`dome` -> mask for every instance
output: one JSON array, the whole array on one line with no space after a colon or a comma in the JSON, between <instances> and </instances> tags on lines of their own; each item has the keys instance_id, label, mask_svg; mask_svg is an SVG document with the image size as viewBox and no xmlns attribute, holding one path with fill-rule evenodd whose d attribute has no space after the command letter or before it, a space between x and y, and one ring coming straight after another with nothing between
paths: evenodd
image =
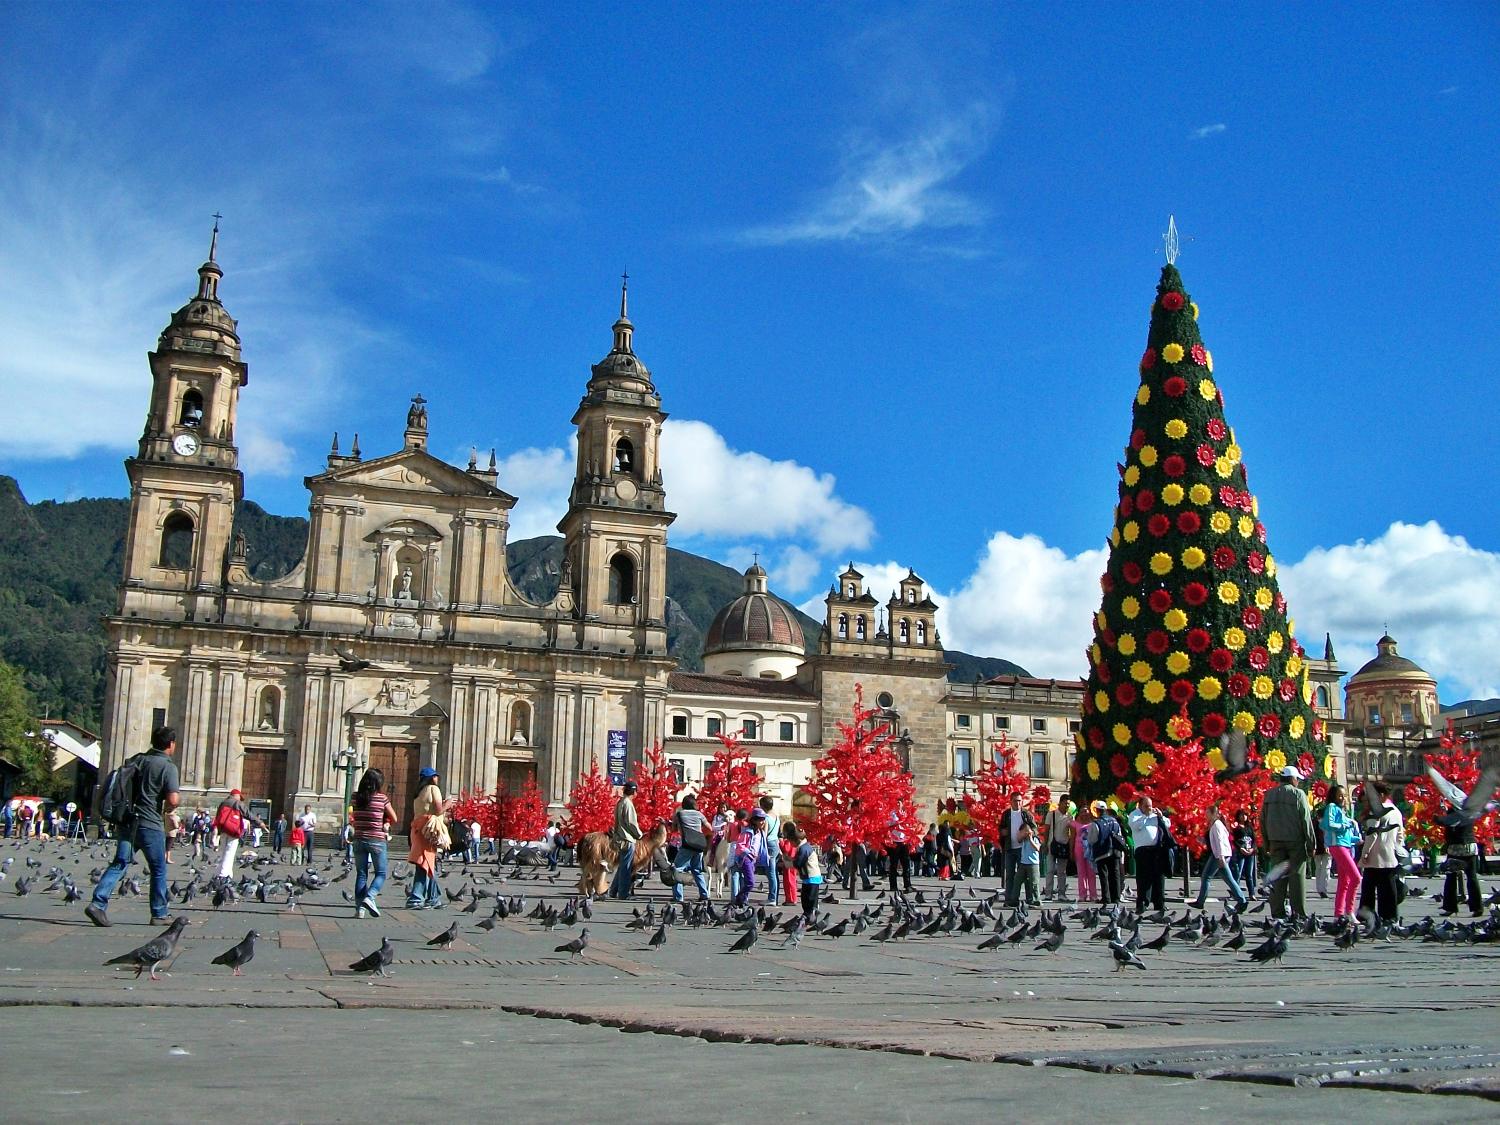
<instances>
[{"instance_id":1,"label":"dome","mask_svg":"<svg viewBox=\"0 0 1500 1125\"><path fill-rule=\"evenodd\" d=\"M735 675L785 679L794 676L805 655L804 633L794 611L767 591L767 572L756 563L745 572L745 593L721 609L710 625L704 645L705 668L712 674Z\"/></svg>"},{"instance_id":2,"label":"dome","mask_svg":"<svg viewBox=\"0 0 1500 1125\"><path fill-rule=\"evenodd\" d=\"M1360 668L1350 679L1351 685L1362 678L1387 677L1395 676L1402 678L1432 680L1431 674L1411 660L1397 654L1397 641L1387 633L1377 643L1378 655Z\"/></svg>"},{"instance_id":3,"label":"dome","mask_svg":"<svg viewBox=\"0 0 1500 1125\"><path fill-rule=\"evenodd\" d=\"M211 258L199 268L200 285L197 295L176 311L159 337L158 348L237 355L240 347L236 322L219 301L217 288L223 272Z\"/></svg>"}]
</instances>

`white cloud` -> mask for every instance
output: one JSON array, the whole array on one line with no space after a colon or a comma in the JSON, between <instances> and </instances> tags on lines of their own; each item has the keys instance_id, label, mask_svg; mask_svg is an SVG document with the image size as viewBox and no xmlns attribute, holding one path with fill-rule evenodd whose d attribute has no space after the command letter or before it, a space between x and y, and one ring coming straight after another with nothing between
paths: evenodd
<instances>
[{"instance_id":1,"label":"white cloud","mask_svg":"<svg viewBox=\"0 0 1500 1125\"><path fill-rule=\"evenodd\" d=\"M910 569L908 565L893 561L872 562L855 559L849 562L863 577L865 591L878 600L876 621L872 623L872 630L886 623L882 616L885 604L897 591L900 581L906 577ZM798 608L818 621L824 620L826 612L825 591L820 590L800 603ZM940 609L939 618L939 629L946 647L954 647L943 629ZM929 587L929 594L941 604L946 600L945 596ZM839 562L830 578L844 569L845 562Z\"/></svg>"},{"instance_id":2,"label":"white cloud","mask_svg":"<svg viewBox=\"0 0 1500 1125\"><path fill-rule=\"evenodd\" d=\"M1190 134L1190 140L1202 140L1226 132L1228 126L1223 123L1214 123L1194 129Z\"/></svg>"},{"instance_id":3,"label":"white cloud","mask_svg":"<svg viewBox=\"0 0 1500 1125\"><path fill-rule=\"evenodd\" d=\"M511 515L510 539L518 540L557 534L556 525L566 511L575 468L574 443L568 448L527 448L507 455L498 461L498 486L518 499Z\"/></svg>"},{"instance_id":4,"label":"white cloud","mask_svg":"<svg viewBox=\"0 0 1500 1125\"><path fill-rule=\"evenodd\" d=\"M861 131L848 139L838 179L800 215L788 221L758 226L745 232L743 238L750 243L774 245L801 242L856 241L896 237L924 229L936 230L977 226L987 214L979 202L950 185L986 149L993 129L993 114L987 105L976 102L961 111L941 116L893 142L885 132Z\"/></svg>"},{"instance_id":5,"label":"white cloud","mask_svg":"<svg viewBox=\"0 0 1500 1125\"><path fill-rule=\"evenodd\" d=\"M794 544L781 550L774 565L769 570L772 587L786 595L795 595L804 590L818 578L825 568L822 561L818 555Z\"/></svg>"},{"instance_id":6,"label":"white cloud","mask_svg":"<svg viewBox=\"0 0 1500 1125\"><path fill-rule=\"evenodd\" d=\"M1419 525L1395 522L1377 539L1312 550L1303 560L1281 568L1280 579L1304 644L1317 655L1322 651L1314 641L1329 631L1343 666L1353 671L1375 655L1375 641L1387 629L1399 641L1401 654L1417 662L1441 682L1444 701L1500 695L1500 554L1475 548L1462 537L1448 534L1435 521Z\"/></svg>"}]
</instances>

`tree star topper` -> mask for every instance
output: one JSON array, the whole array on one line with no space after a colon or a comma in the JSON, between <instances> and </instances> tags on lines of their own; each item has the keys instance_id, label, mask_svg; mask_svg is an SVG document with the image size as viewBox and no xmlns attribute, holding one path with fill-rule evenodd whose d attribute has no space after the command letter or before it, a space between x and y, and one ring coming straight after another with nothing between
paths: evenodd
<instances>
[{"instance_id":1,"label":"tree star topper","mask_svg":"<svg viewBox=\"0 0 1500 1125\"><path fill-rule=\"evenodd\" d=\"M1166 261L1170 265L1174 265L1179 255L1179 240L1174 215L1169 215L1169 222L1167 230L1163 237Z\"/></svg>"}]
</instances>

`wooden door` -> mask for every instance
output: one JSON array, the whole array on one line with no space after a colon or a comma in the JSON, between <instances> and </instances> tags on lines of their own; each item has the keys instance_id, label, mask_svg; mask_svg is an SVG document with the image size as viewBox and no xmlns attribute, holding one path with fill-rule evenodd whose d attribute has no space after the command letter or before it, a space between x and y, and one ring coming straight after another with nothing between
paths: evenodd
<instances>
[{"instance_id":1,"label":"wooden door","mask_svg":"<svg viewBox=\"0 0 1500 1125\"><path fill-rule=\"evenodd\" d=\"M499 762L497 785L502 794L514 796L521 793L527 781L535 778L535 763L525 762Z\"/></svg>"},{"instance_id":2,"label":"wooden door","mask_svg":"<svg viewBox=\"0 0 1500 1125\"><path fill-rule=\"evenodd\" d=\"M405 832L409 826L411 815L411 805L416 793L419 767L419 746L413 743L371 742L368 766L382 771L385 781L385 790L398 817L398 821L393 831Z\"/></svg>"},{"instance_id":3,"label":"wooden door","mask_svg":"<svg viewBox=\"0 0 1500 1125\"><path fill-rule=\"evenodd\" d=\"M245 749L240 787L244 800L264 799L271 803L271 813L272 819L282 811L285 800L285 781L287 754L284 748L247 748Z\"/></svg>"}]
</instances>

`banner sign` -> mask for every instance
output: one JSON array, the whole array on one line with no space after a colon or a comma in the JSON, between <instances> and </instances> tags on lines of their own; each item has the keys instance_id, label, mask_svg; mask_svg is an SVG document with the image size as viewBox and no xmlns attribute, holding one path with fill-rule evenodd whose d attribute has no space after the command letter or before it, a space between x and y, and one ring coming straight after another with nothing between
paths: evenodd
<instances>
[{"instance_id":1,"label":"banner sign","mask_svg":"<svg viewBox=\"0 0 1500 1125\"><path fill-rule=\"evenodd\" d=\"M611 785L623 785L626 780L626 773L628 738L628 731L620 730L609 730L607 734L607 771Z\"/></svg>"}]
</instances>

